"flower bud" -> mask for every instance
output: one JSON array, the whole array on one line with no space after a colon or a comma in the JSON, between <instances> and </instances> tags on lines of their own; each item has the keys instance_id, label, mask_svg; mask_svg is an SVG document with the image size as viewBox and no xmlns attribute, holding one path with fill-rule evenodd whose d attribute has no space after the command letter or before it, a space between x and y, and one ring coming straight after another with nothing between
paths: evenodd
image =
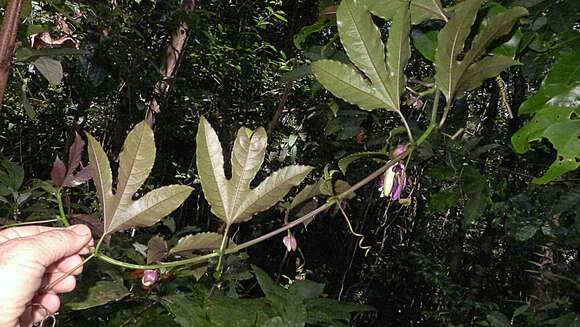
<instances>
[{"instance_id":1,"label":"flower bud","mask_svg":"<svg viewBox=\"0 0 580 327\"><path fill-rule=\"evenodd\" d=\"M288 252L295 251L297 248L297 242L294 236L292 234L291 236L287 236L283 238L283 243L286 247Z\"/></svg>"},{"instance_id":2,"label":"flower bud","mask_svg":"<svg viewBox=\"0 0 580 327\"><path fill-rule=\"evenodd\" d=\"M395 149L392 150L392 157L395 158L402 154L403 153L407 150L407 145L406 145L398 144Z\"/></svg>"},{"instance_id":3,"label":"flower bud","mask_svg":"<svg viewBox=\"0 0 580 327\"><path fill-rule=\"evenodd\" d=\"M158 278L158 274L157 270L144 270L142 279L142 283L143 285L148 287L151 286L157 282Z\"/></svg>"}]
</instances>

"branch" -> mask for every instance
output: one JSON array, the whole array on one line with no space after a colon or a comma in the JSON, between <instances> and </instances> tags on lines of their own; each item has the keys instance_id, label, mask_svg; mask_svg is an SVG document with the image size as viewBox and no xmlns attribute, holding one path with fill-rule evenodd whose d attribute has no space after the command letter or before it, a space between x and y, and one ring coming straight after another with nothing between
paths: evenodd
<instances>
[{"instance_id":1,"label":"branch","mask_svg":"<svg viewBox=\"0 0 580 327\"><path fill-rule=\"evenodd\" d=\"M267 127L267 135L269 138L272 132L275 128L281 116L283 109L285 106L289 93L291 90L293 85L293 81L288 81L286 84L283 95L274 115L272 119L269 123Z\"/></svg>"},{"instance_id":2,"label":"branch","mask_svg":"<svg viewBox=\"0 0 580 327\"><path fill-rule=\"evenodd\" d=\"M0 112L2 108L3 98L8 81L12 60L19 21L23 0L9 0L4 14L2 26L0 30Z\"/></svg>"}]
</instances>

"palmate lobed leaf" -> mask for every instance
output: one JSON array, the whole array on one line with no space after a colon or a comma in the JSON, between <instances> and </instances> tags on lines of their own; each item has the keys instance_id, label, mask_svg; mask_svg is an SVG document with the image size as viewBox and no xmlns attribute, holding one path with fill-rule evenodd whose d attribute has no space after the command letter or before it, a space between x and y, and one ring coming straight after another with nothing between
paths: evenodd
<instances>
[{"instance_id":1,"label":"palmate lobed leaf","mask_svg":"<svg viewBox=\"0 0 580 327\"><path fill-rule=\"evenodd\" d=\"M92 168L92 173L103 215L105 234L123 230L127 228L141 226L151 226L177 208L189 195L193 189L189 186L177 185L168 186L156 189L137 200L133 200L133 196L145 181L151 170L155 157L155 144L152 130L145 122L141 122L130 132L125 141L120 157L117 189L114 195L112 191L112 175L108 159L100 144L91 135L87 135L89 143L88 148L89 156Z\"/></svg>"},{"instance_id":2,"label":"palmate lobed leaf","mask_svg":"<svg viewBox=\"0 0 580 327\"><path fill-rule=\"evenodd\" d=\"M306 166L290 166L277 171L267 178L254 189L250 189L250 184L256 175L264 159L267 142L266 131L262 128L258 128L249 138L244 127L239 129L232 154L232 178L226 179L224 171L224 162L221 145L216 133L206 119L202 117L198 128L196 156L201 183L206 198L211 207L211 211L228 225L245 221L251 219L255 213L266 210L282 199L291 188L299 184L313 168Z\"/></svg>"},{"instance_id":3,"label":"palmate lobed leaf","mask_svg":"<svg viewBox=\"0 0 580 327\"><path fill-rule=\"evenodd\" d=\"M351 67L335 61L325 60L314 62L312 66L313 73L323 86L336 96L358 106L362 109L371 110L382 108L393 111L400 111L400 98L404 88L404 69L410 56L409 33L410 26L408 9L409 3L405 1L396 1L388 4L386 10L375 1L351 0L342 0L337 12L337 25L341 41L351 61L357 68ZM393 20L387 47L388 53L386 57L385 53L385 46L382 41L380 31L373 21L371 14L365 5L370 6L370 10ZM388 10L396 10L396 14L388 13Z\"/></svg>"},{"instance_id":4,"label":"palmate lobed leaf","mask_svg":"<svg viewBox=\"0 0 580 327\"><path fill-rule=\"evenodd\" d=\"M223 235L217 233L209 232L205 232L196 234L188 235L179 239L178 243L169 251L169 254L178 255L185 255L191 257L193 252L199 252L210 251L215 250L220 248L223 237ZM230 238L227 248L232 247L236 245Z\"/></svg>"},{"instance_id":5,"label":"palmate lobed leaf","mask_svg":"<svg viewBox=\"0 0 580 327\"><path fill-rule=\"evenodd\" d=\"M55 186L74 187L78 186L91 179L91 170L90 166L86 166L76 173L77 168L81 163L82 153L85 143L82 139L79 134L75 132L75 140L69 149L68 157L68 161L66 165L57 155L51 171L51 179Z\"/></svg>"},{"instance_id":6,"label":"palmate lobed leaf","mask_svg":"<svg viewBox=\"0 0 580 327\"><path fill-rule=\"evenodd\" d=\"M518 64L518 62L507 57L498 56L492 59L485 57L481 62L476 62L492 41L508 33L519 18L527 14L527 9L520 7L515 7L489 18L488 25L475 36L470 48L459 62L458 57L464 51L465 43L470 33L478 11L481 6L481 0L467 0L457 5L454 16L438 34L438 45L435 58L436 73L435 78L436 84L446 97L448 105L452 102L454 98L462 96L462 92L478 86L494 72L499 72L510 66ZM474 63L478 65L473 67Z\"/></svg>"},{"instance_id":7,"label":"palmate lobed leaf","mask_svg":"<svg viewBox=\"0 0 580 327\"><path fill-rule=\"evenodd\" d=\"M526 153L530 148L530 142L545 138L550 141L557 152L556 160L552 163L547 172L542 176L533 180L534 183L545 184L566 173L577 169L580 165L580 52L576 52L557 61L543 82L538 93L524 102L519 109L519 115L528 114L534 114L533 118L524 126L513 135L511 140L515 150L519 153Z\"/></svg>"}]
</instances>

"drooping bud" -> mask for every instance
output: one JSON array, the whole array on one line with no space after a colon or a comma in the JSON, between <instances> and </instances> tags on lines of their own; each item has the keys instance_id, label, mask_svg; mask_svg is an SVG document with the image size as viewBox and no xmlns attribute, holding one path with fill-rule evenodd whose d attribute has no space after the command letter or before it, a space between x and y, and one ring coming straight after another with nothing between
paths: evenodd
<instances>
[{"instance_id":1,"label":"drooping bud","mask_svg":"<svg viewBox=\"0 0 580 327\"><path fill-rule=\"evenodd\" d=\"M396 146L395 149L392 150L391 154L394 159L403 153L407 150L407 145L400 144Z\"/></svg>"},{"instance_id":2,"label":"drooping bud","mask_svg":"<svg viewBox=\"0 0 580 327\"><path fill-rule=\"evenodd\" d=\"M151 286L157 282L159 276L157 270L144 270L142 280L142 284L147 287Z\"/></svg>"},{"instance_id":3,"label":"drooping bud","mask_svg":"<svg viewBox=\"0 0 580 327\"><path fill-rule=\"evenodd\" d=\"M297 248L297 242L294 236L292 235L288 236L285 236L283 239L283 243L286 247L288 252L295 251Z\"/></svg>"}]
</instances>

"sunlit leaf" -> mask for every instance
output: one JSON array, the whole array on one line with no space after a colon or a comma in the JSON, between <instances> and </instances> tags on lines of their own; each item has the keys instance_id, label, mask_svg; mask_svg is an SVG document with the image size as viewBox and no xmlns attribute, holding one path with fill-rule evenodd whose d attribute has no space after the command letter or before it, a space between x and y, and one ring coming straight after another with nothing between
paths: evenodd
<instances>
[{"instance_id":1,"label":"sunlit leaf","mask_svg":"<svg viewBox=\"0 0 580 327\"><path fill-rule=\"evenodd\" d=\"M519 109L519 114L534 114L533 118L523 127L514 134L511 140L515 150L519 153L529 152L531 142L545 138L549 140L557 152L556 159L542 177L534 179L532 182L542 184L547 183L567 172L577 169L580 164L580 114L580 53L576 52L559 60L542 83L540 90L533 96L524 102Z\"/></svg>"},{"instance_id":2,"label":"sunlit leaf","mask_svg":"<svg viewBox=\"0 0 580 327\"><path fill-rule=\"evenodd\" d=\"M155 146L152 129L144 122L140 122L128 135L120 155L118 183L116 193L112 194L112 176L108 159L101 146L92 136L88 135L89 144L88 148L94 181L101 206L106 234L132 227L143 226L151 226L177 208L188 197L192 190L190 186L176 185L168 186L156 189L146 194L138 200L133 200L133 196L139 189L151 171L155 157Z\"/></svg>"},{"instance_id":3,"label":"sunlit leaf","mask_svg":"<svg viewBox=\"0 0 580 327\"><path fill-rule=\"evenodd\" d=\"M280 169L267 178L254 189L250 189L250 184L263 163L267 141L266 131L262 128L258 128L250 138L243 127L239 129L231 157L232 167L232 175L231 179L226 179L224 172L224 163L221 144L220 144L216 133L206 119L202 117L198 128L196 157L202 186L206 199L210 203L212 213L229 225L248 220L256 213L268 209L284 197L291 187L298 185L313 168L306 166L291 166Z\"/></svg>"}]
</instances>

